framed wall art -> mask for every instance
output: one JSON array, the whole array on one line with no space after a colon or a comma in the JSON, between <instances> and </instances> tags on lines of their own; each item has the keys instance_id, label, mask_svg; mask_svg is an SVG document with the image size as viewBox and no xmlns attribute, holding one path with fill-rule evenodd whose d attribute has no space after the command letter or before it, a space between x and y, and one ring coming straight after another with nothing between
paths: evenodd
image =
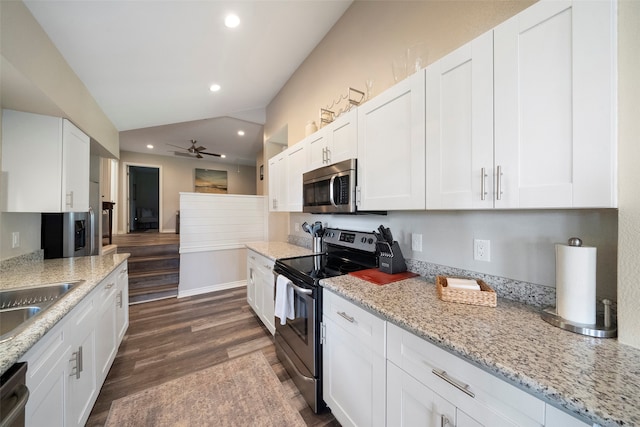
<instances>
[{"instance_id":1,"label":"framed wall art","mask_svg":"<svg viewBox=\"0 0 640 427\"><path fill-rule=\"evenodd\" d=\"M227 171L201 169L195 168L195 192L200 193L223 194L228 194Z\"/></svg>"}]
</instances>

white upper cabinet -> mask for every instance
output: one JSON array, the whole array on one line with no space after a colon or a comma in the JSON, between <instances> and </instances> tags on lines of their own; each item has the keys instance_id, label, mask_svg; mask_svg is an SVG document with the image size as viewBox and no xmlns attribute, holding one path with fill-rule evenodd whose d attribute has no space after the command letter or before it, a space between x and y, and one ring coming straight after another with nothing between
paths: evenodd
<instances>
[{"instance_id":1,"label":"white upper cabinet","mask_svg":"<svg viewBox=\"0 0 640 427\"><path fill-rule=\"evenodd\" d=\"M286 175L287 171L287 157L286 152L282 152L268 160L269 173L268 177L269 181L269 211L274 212L283 211L287 211L288 200Z\"/></svg>"},{"instance_id":2,"label":"white upper cabinet","mask_svg":"<svg viewBox=\"0 0 640 427\"><path fill-rule=\"evenodd\" d=\"M493 164L493 31L481 36L427 67L426 75L426 209L475 209L492 208Z\"/></svg>"},{"instance_id":3,"label":"white upper cabinet","mask_svg":"<svg viewBox=\"0 0 640 427\"><path fill-rule=\"evenodd\" d=\"M340 116L334 121L308 137L304 140L308 142L309 152L309 163L306 171L313 170L323 166L330 165L345 160L357 157L357 113L355 108L350 111Z\"/></svg>"},{"instance_id":4,"label":"white upper cabinet","mask_svg":"<svg viewBox=\"0 0 640 427\"><path fill-rule=\"evenodd\" d=\"M10 110L3 110L2 131L2 171L5 176L3 210L7 212L74 212L89 211L89 137L66 119Z\"/></svg>"},{"instance_id":5,"label":"white upper cabinet","mask_svg":"<svg viewBox=\"0 0 640 427\"><path fill-rule=\"evenodd\" d=\"M289 148L285 151L287 158L286 162L287 170L286 184L287 186L287 205L286 210L290 212L302 212L303 184L302 185L303 175L307 168L307 140L304 140L299 143Z\"/></svg>"},{"instance_id":6,"label":"white upper cabinet","mask_svg":"<svg viewBox=\"0 0 640 427\"><path fill-rule=\"evenodd\" d=\"M495 208L543 208L616 207L615 92L615 2L601 1L540 1L497 27L494 31L495 129Z\"/></svg>"},{"instance_id":7,"label":"white upper cabinet","mask_svg":"<svg viewBox=\"0 0 640 427\"><path fill-rule=\"evenodd\" d=\"M404 210L425 209L425 74L422 70L393 86L374 98L358 107L358 172L357 206L359 210Z\"/></svg>"}]
</instances>

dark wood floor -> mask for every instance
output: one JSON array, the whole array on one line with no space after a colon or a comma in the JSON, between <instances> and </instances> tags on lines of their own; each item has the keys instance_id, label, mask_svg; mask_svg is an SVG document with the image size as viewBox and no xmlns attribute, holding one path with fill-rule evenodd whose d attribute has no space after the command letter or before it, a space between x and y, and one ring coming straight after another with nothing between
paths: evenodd
<instances>
[{"instance_id":1,"label":"dark wood floor","mask_svg":"<svg viewBox=\"0 0 640 427\"><path fill-rule=\"evenodd\" d=\"M130 323L129 328L87 423L87 426L103 426L112 401L119 398L214 365L253 351L261 351L266 357L308 426L340 426L329 411L317 416L310 410L276 356L272 337L259 321L247 304L245 287L179 299L167 299L130 306Z\"/></svg>"}]
</instances>

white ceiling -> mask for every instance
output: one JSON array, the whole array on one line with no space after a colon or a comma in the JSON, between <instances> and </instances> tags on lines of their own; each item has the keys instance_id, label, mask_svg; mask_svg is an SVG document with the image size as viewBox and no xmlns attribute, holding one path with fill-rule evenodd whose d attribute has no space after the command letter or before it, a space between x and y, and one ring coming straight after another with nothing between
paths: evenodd
<instances>
[{"instance_id":1,"label":"white ceiling","mask_svg":"<svg viewBox=\"0 0 640 427\"><path fill-rule=\"evenodd\" d=\"M173 148L166 145L190 146L189 140L195 139L210 152L225 153L230 163L254 164L256 155L262 148L262 126L265 120L265 108L293 73L350 5L352 0L303 0L189 1L185 0L159 1L98 0L94 1L25 0L26 5L114 125L120 132L120 148L126 151L147 152L146 143L154 144L153 154L172 155ZM240 17L241 25L234 29L224 27L224 18L231 11ZM208 91L212 83L218 83L222 88L217 94ZM241 129L247 134L241 138L235 133Z\"/></svg>"}]
</instances>

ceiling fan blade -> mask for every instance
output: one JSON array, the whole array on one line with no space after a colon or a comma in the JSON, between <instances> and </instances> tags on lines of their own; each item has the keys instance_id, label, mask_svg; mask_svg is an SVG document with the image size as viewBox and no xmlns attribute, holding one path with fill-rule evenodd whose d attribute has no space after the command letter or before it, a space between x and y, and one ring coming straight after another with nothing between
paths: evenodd
<instances>
[{"instance_id":1,"label":"ceiling fan blade","mask_svg":"<svg viewBox=\"0 0 640 427\"><path fill-rule=\"evenodd\" d=\"M180 152L175 152L174 150L174 155L184 157L193 158L196 157L192 155L192 154Z\"/></svg>"},{"instance_id":2,"label":"ceiling fan blade","mask_svg":"<svg viewBox=\"0 0 640 427\"><path fill-rule=\"evenodd\" d=\"M186 148L171 144L167 143L167 145L177 148L181 149L182 150L189 150L187 149Z\"/></svg>"},{"instance_id":3,"label":"ceiling fan blade","mask_svg":"<svg viewBox=\"0 0 640 427\"><path fill-rule=\"evenodd\" d=\"M201 152L196 152L196 157L200 159L200 158L204 158L203 157L200 153Z\"/></svg>"},{"instance_id":4,"label":"ceiling fan blade","mask_svg":"<svg viewBox=\"0 0 640 427\"><path fill-rule=\"evenodd\" d=\"M197 151L201 151L206 149L206 147L201 146L194 149Z\"/></svg>"},{"instance_id":5,"label":"ceiling fan blade","mask_svg":"<svg viewBox=\"0 0 640 427\"><path fill-rule=\"evenodd\" d=\"M211 156L220 157L223 155L215 153L210 153L201 151L200 153L199 151L199 154L203 154Z\"/></svg>"}]
</instances>

